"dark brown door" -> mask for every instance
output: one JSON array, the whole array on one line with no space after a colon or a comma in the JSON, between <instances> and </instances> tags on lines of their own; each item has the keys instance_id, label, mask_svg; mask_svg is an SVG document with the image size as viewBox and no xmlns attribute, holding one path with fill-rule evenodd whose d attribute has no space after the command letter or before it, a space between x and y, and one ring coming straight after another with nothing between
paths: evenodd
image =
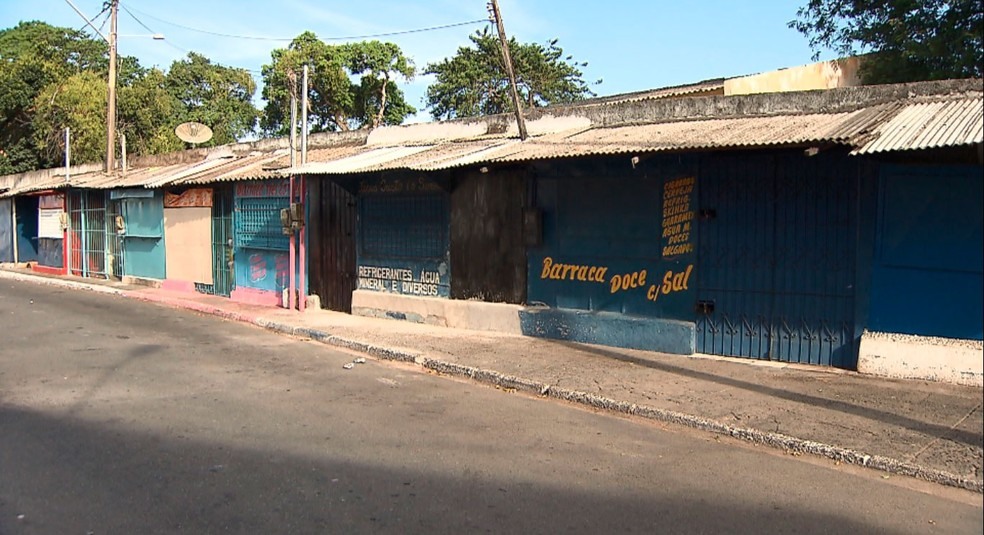
<instances>
[{"instance_id":1,"label":"dark brown door","mask_svg":"<svg viewBox=\"0 0 984 535\"><path fill-rule=\"evenodd\" d=\"M356 251L355 247L356 209L356 197L333 181L322 178L308 178L309 204L309 236L310 260L309 269L310 281L309 286L310 292L319 295L322 308L351 313L352 292L356 286Z\"/></svg>"}]
</instances>

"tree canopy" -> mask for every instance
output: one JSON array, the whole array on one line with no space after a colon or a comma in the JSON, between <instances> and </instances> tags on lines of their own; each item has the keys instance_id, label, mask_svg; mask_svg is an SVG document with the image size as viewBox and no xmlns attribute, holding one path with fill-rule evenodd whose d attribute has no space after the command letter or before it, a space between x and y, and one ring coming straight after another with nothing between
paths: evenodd
<instances>
[{"instance_id":1,"label":"tree canopy","mask_svg":"<svg viewBox=\"0 0 984 535\"><path fill-rule=\"evenodd\" d=\"M73 161L99 161L105 153L108 61L108 45L102 39L94 39L83 32L36 22L22 22L16 27L0 31L0 175L59 165L64 152L64 128L71 127ZM156 154L180 149L185 146L173 133L175 126L186 121L199 121L212 128L214 135L208 146L229 143L253 133L259 114L252 102L257 86L247 70L216 65L200 54L190 53L187 58L174 62L168 72L141 67L137 58L125 56L118 57L117 104L118 132L127 136L128 152L135 154Z\"/></svg>"},{"instance_id":2,"label":"tree canopy","mask_svg":"<svg viewBox=\"0 0 984 535\"><path fill-rule=\"evenodd\" d=\"M984 60L984 9L980 0L811 0L797 11L797 18L788 25L804 34L814 49L829 48L842 55L872 52L862 64L861 76L865 83L887 83L969 77L981 77Z\"/></svg>"},{"instance_id":3,"label":"tree canopy","mask_svg":"<svg viewBox=\"0 0 984 535\"><path fill-rule=\"evenodd\" d=\"M47 87L49 95L54 93L51 85L67 83L70 77L86 72L97 75L106 72L108 48L104 42L91 40L82 32L68 28L58 28L42 22L20 22L15 28L0 30L0 117L0 174L17 173L37 168L51 161L36 150L36 136L33 122L35 100Z\"/></svg>"},{"instance_id":4,"label":"tree canopy","mask_svg":"<svg viewBox=\"0 0 984 535\"><path fill-rule=\"evenodd\" d=\"M262 74L264 82L263 97L267 102L261 126L270 135L285 135L289 130L290 99L293 93L300 100L301 76L303 65L309 65L308 97L309 101L308 119L312 131L344 131L359 128L398 124L417 110L405 101L404 94L395 81L399 79L411 80L415 71L413 64L395 44L376 41L367 41L340 45L330 45L320 40L312 32L304 32L295 38L287 48L274 50L271 55L271 63L263 66Z\"/></svg>"},{"instance_id":5,"label":"tree canopy","mask_svg":"<svg viewBox=\"0 0 984 535\"><path fill-rule=\"evenodd\" d=\"M254 131L259 114L252 102L256 89L255 81L247 70L215 64L200 54L190 52L186 59L173 62L165 78L164 88L177 99L180 121L174 125L187 121L196 121L207 125L213 130L214 136L206 145L219 145L234 142Z\"/></svg>"},{"instance_id":6,"label":"tree canopy","mask_svg":"<svg viewBox=\"0 0 984 535\"><path fill-rule=\"evenodd\" d=\"M311 131L340 131L400 124L418 111L407 100L401 85L410 82L417 72L413 62L396 44L374 40L331 45L304 31L286 47L272 50L270 63L262 67L264 109L262 113L253 105L256 83L248 70L220 65L193 51L164 69L143 67L135 57L119 56L117 74L117 131L126 136L128 152L137 155L177 151L185 146L172 132L179 123L193 120L208 125L215 134L207 145L228 144L252 135L278 136L288 133L291 95L300 96L302 66L309 66L308 117ZM108 46L103 39L72 28L62 28L35 21L0 31L0 175L60 165L64 154L64 128L71 128L73 161L95 162L105 155L108 60ZM427 105L435 119L502 113L513 109L498 39L486 29L471 36L472 46L460 48L454 57L428 66L427 73L436 75L436 81L427 90ZM593 95L580 70L586 65L566 56L555 40L543 44L521 44L512 39L509 45L518 78L519 91L526 106L534 107L575 101Z\"/></svg>"},{"instance_id":7,"label":"tree canopy","mask_svg":"<svg viewBox=\"0 0 984 535\"><path fill-rule=\"evenodd\" d=\"M513 110L508 77L504 66L499 39L486 29L471 35L472 46L460 47L454 57L425 66L424 74L435 74L435 81L427 89L426 102L432 116L438 119L505 113ZM521 99L526 107L534 107L573 102L594 95L580 70L588 64L574 61L571 55L566 56L555 38L544 45L532 43L520 44L513 37L508 43Z\"/></svg>"}]
</instances>

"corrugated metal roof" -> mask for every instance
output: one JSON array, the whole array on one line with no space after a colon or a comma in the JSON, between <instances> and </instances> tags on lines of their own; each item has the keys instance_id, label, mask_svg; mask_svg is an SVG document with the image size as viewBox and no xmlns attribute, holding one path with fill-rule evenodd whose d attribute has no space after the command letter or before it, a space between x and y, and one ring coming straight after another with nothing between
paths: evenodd
<instances>
[{"instance_id":1,"label":"corrugated metal roof","mask_svg":"<svg viewBox=\"0 0 984 535\"><path fill-rule=\"evenodd\" d=\"M451 142L437 145L408 147L389 147L366 150L356 155L333 161L310 162L287 172L294 174L340 174L374 172L401 169L423 171L430 171L446 169L490 161L491 156L504 147L519 143L519 141L500 137L492 139Z\"/></svg>"},{"instance_id":2,"label":"corrugated metal roof","mask_svg":"<svg viewBox=\"0 0 984 535\"><path fill-rule=\"evenodd\" d=\"M826 143L850 144L852 139L869 131L888 111L887 107L881 106L852 112L684 121L591 129L569 135L553 136L518 144L493 157L492 161L521 161L578 156L724 148L756 147Z\"/></svg>"},{"instance_id":3,"label":"corrugated metal roof","mask_svg":"<svg viewBox=\"0 0 984 535\"><path fill-rule=\"evenodd\" d=\"M400 167L388 167L388 163L431 149L435 145L422 145L420 146L395 146L374 148L362 151L352 155L330 160L316 161L313 155L309 153L308 158L308 163L295 168L290 172L294 174L344 174L368 172Z\"/></svg>"},{"instance_id":4,"label":"corrugated metal roof","mask_svg":"<svg viewBox=\"0 0 984 535\"><path fill-rule=\"evenodd\" d=\"M854 154L867 154L891 151L901 151L961 146L984 142L984 104L980 97L946 101L912 103L907 105L892 118L878 126L874 131L874 139L852 153Z\"/></svg>"},{"instance_id":5,"label":"corrugated metal roof","mask_svg":"<svg viewBox=\"0 0 984 535\"><path fill-rule=\"evenodd\" d=\"M606 104L606 105L640 101L672 98L689 95L695 96L704 93L723 92L725 79L719 78L695 83L613 95L591 98L576 102L571 104L575 106Z\"/></svg>"},{"instance_id":6,"label":"corrugated metal roof","mask_svg":"<svg viewBox=\"0 0 984 535\"><path fill-rule=\"evenodd\" d=\"M466 143L458 143L450 147L437 147L415 156L416 161L398 162L406 164L406 168L414 170L425 171L448 169L487 162L499 151L520 143L519 139L500 139Z\"/></svg>"},{"instance_id":7,"label":"corrugated metal roof","mask_svg":"<svg viewBox=\"0 0 984 535\"><path fill-rule=\"evenodd\" d=\"M77 188L96 189L105 189L151 187L157 187L166 182L168 178L174 176L203 163L204 162L193 162L159 166L155 166L132 169L128 169L125 176L118 174L108 175L104 173L98 173L87 176L72 177L70 185Z\"/></svg>"},{"instance_id":8,"label":"corrugated metal roof","mask_svg":"<svg viewBox=\"0 0 984 535\"><path fill-rule=\"evenodd\" d=\"M214 166L196 169L170 181L169 185L197 185L240 180L257 180L283 177L282 169L289 165L289 154L284 154L284 151L277 151L273 153L262 153L227 159Z\"/></svg>"},{"instance_id":9,"label":"corrugated metal roof","mask_svg":"<svg viewBox=\"0 0 984 535\"><path fill-rule=\"evenodd\" d=\"M380 145L346 144L310 150L307 164L290 169L287 149L236 156L230 151L188 163L130 169L126 176L108 175L93 168L71 175L69 182L58 170L7 180L18 185L3 193L5 197L69 186L94 189L165 186L169 184L202 184L239 180L277 178L294 174L354 174L400 169L429 171L500 162L527 161L569 157L715 149L839 144L856 148L854 154L860 154L980 144L984 138L984 105L977 90L931 99L916 97L849 111L678 120L616 126L592 126L587 118L577 116L545 117L531 123L534 135L522 143L513 135L511 127L471 138L465 137L480 131L476 126L447 130L421 126L388 131L375 139ZM633 96L646 98L646 91ZM697 90L698 83L685 90Z\"/></svg>"},{"instance_id":10,"label":"corrugated metal roof","mask_svg":"<svg viewBox=\"0 0 984 535\"><path fill-rule=\"evenodd\" d=\"M60 189L68 186L69 184L63 175L53 175L42 179L37 179L12 187L0 195L0 197L10 197L39 191Z\"/></svg>"}]
</instances>

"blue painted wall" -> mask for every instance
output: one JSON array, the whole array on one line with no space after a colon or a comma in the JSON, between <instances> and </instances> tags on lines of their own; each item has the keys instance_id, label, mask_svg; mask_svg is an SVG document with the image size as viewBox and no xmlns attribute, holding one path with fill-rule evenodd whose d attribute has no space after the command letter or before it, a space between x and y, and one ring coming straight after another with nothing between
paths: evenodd
<instances>
[{"instance_id":1,"label":"blue painted wall","mask_svg":"<svg viewBox=\"0 0 984 535\"><path fill-rule=\"evenodd\" d=\"M373 178L360 182L357 260L358 289L427 297L450 297L450 265L449 254L450 214L449 195L436 184L425 180Z\"/></svg>"},{"instance_id":2,"label":"blue painted wall","mask_svg":"<svg viewBox=\"0 0 984 535\"><path fill-rule=\"evenodd\" d=\"M64 267L64 256L63 239L45 238L39 238L38 263L42 266L60 268Z\"/></svg>"},{"instance_id":3,"label":"blue painted wall","mask_svg":"<svg viewBox=\"0 0 984 535\"><path fill-rule=\"evenodd\" d=\"M247 248L238 250L235 257L236 286L268 291L280 294L283 290L289 286L289 251L279 251Z\"/></svg>"},{"instance_id":4,"label":"blue painted wall","mask_svg":"<svg viewBox=\"0 0 984 535\"><path fill-rule=\"evenodd\" d=\"M984 252L984 217L982 213L983 189L980 166L887 166L882 169L880 188L875 256L872 277L869 327L878 331L981 340L984 322Z\"/></svg>"},{"instance_id":5,"label":"blue painted wall","mask_svg":"<svg viewBox=\"0 0 984 535\"><path fill-rule=\"evenodd\" d=\"M528 250L528 304L549 307L532 309L521 315L521 325L525 334L558 339L687 354L694 352L694 312L697 270L696 261L696 198L699 182L695 158L666 157L649 159L633 167L628 158L615 158L586 163L559 163L540 170L535 189L535 206L542 211L542 244Z\"/></svg>"},{"instance_id":6,"label":"blue painted wall","mask_svg":"<svg viewBox=\"0 0 984 535\"><path fill-rule=\"evenodd\" d=\"M591 177L564 176L564 167L537 180L537 206L543 213L543 245L529 250L528 302L558 308L617 313L692 321L694 317L694 290L697 231L695 218L697 182L694 164L677 161L650 161L633 170L626 160L611 161L609 169Z\"/></svg>"},{"instance_id":7,"label":"blue painted wall","mask_svg":"<svg viewBox=\"0 0 984 535\"><path fill-rule=\"evenodd\" d=\"M14 262L14 257L13 247L14 229L12 216L13 200L8 198L6 199L0 199L0 262Z\"/></svg>"},{"instance_id":8,"label":"blue painted wall","mask_svg":"<svg viewBox=\"0 0 984 535\"><path fill-rule=\"evenodd\" d=\"M254 289L273 292L279 295L289 286L289 237L283 234L280 218L280 210L289 207L289 180L271 180L237 183L234 192L234 262L236 287Z\"/></svg>"},{"instance_id":9,"label":"blue painted wall","mask_svg":"<svg viewBox=\"0 0 984 535\"><path fill-rule=\"evenodd\" d=\"M16 211L15 218L15 238L17 242L17 262L30 262L38 260L38 197L33 196L15 197L15 207Z\"/></svg>"}]
</instances>

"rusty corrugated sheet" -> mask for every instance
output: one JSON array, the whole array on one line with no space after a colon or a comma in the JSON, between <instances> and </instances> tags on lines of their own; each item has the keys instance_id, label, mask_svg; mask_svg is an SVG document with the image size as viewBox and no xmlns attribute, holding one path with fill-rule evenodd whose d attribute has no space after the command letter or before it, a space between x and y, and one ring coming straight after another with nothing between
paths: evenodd
<instances>
[{"instance_id":1,"label":"rusty corrugated sheet","mask_svg":"<svg viewBox=\"0 0 984 535\"><path fill-rule=\"evenodd\" d=\"M400 167L388 167L388 163L428 150L435 145L410 146L400 145L399 146L379 147L363 150L354 154L330 160L316 160L309 154L308 163L297 167L289 171L294 174L351 174L376 171L387 169L395 169Z\"/></svg>"},{"instance_id":2,"label":"rusty corrugated sheet","mask_svg":"<svg viewBox=\"0 0 984 535\"><path fill-rule=\"evenodd\" d=\"M855 137L865 135L883 118L888 109L884 105L851 112L683 121L592 129L570 135L547 136L510 147L491 157L493 161L517 161L598 155L726 148L742 148L815 144L850 144Z\"/></svg>"},{"instance_id":3,"label":"rusty corrugated sheet","mask_svg":"<svg viewBox=\"0 0 984 535\"><path fill-rule=\"evenodd\" d=\"M456 141L433 145L395 146L387 147L367 148L356 154L333 160L325 160L323 154L320 161L312 161L289 172L295 174L350 174L402 169L422 171L433 171L485 162L501 148L517 143L519 141L500 137L481 140Z\"/></svg>"},{"instance_id":4,"label":"rusty corrugated sheet","mask_svg":"<svg viewBox=\"0 0 984 535\"><path fill-rule=\"evenodd\" d=\"M73 188L96 189L105 189L151 187L155 184L165 181L169 177L200 164L202 162L194 162L160 166L154 166L135 169L128 169L125 175L117 173L110 175L100 173L85 177L72 177L70 184Z\"/></svg>"},{"instance_id":5,"label":"rusty corrugated sheet","mask_svg":"<svg viewBox=\"0 0 984 535\"><path fill-rule=\"evenodd\" d=\"M42 179L33 180L11 187L0 195L0 197L12 197L28 193L47 190L55 190L64 188L70 185L63 175L55 175Z\"/></svg>"},{"instance_id":6,"label":"rusty corrugated sheet","mask_svg":"<svg viewBox=\"0 0 984 535\"><path fill-rule=\"evenodd\" d=\"M519 139L499 139L479 142L459 143L452 147L437 147L420 155L419 161L407 162L407 168L422 171L430 171L448 169L487 162L502 150L506 150L509 146L520 144Z\"/></svg>"},{"instance_id":7,"label":"rusty corrugated sheet","mask_svg":"<svg viewBox=\"0 0 984 535\"><path fill-rule=\"evenodd\" d=\"M697 96L717 94L723 94L725 78L719 78L696 83L621 94L608 96L591 98L572 103L573 106L610 105L631 102L672 98L686 96Z\"/></svg>"},{"instance_id":8,"label":"rusty corrugated sheet","mask_svg":"<svg viewBox=\"0 0 984 535\"><path fill-rule=\"evenodd\" d=\"M170 181L169 185L199 185L240 180L254 180L284 177L281 170L288 165L289 156L282 151L278 151L271 153L260 153L226 159L213 166L199 168L183 174Z\"/></svg>"},{"instance_id":9,"label":"rusty corrugated sheet","mask_svg":"<svg viewBox=\"0 0 984 535\"><path fill-rule=\"evenodd\" d=\"M862 154L962 146L984 142L984 103L979 97L945 101L912 103L906 105L892 118L878 126L873 132L874 136L872 140L853 152L853 154Z\"/></svg>"}]
</instances>

